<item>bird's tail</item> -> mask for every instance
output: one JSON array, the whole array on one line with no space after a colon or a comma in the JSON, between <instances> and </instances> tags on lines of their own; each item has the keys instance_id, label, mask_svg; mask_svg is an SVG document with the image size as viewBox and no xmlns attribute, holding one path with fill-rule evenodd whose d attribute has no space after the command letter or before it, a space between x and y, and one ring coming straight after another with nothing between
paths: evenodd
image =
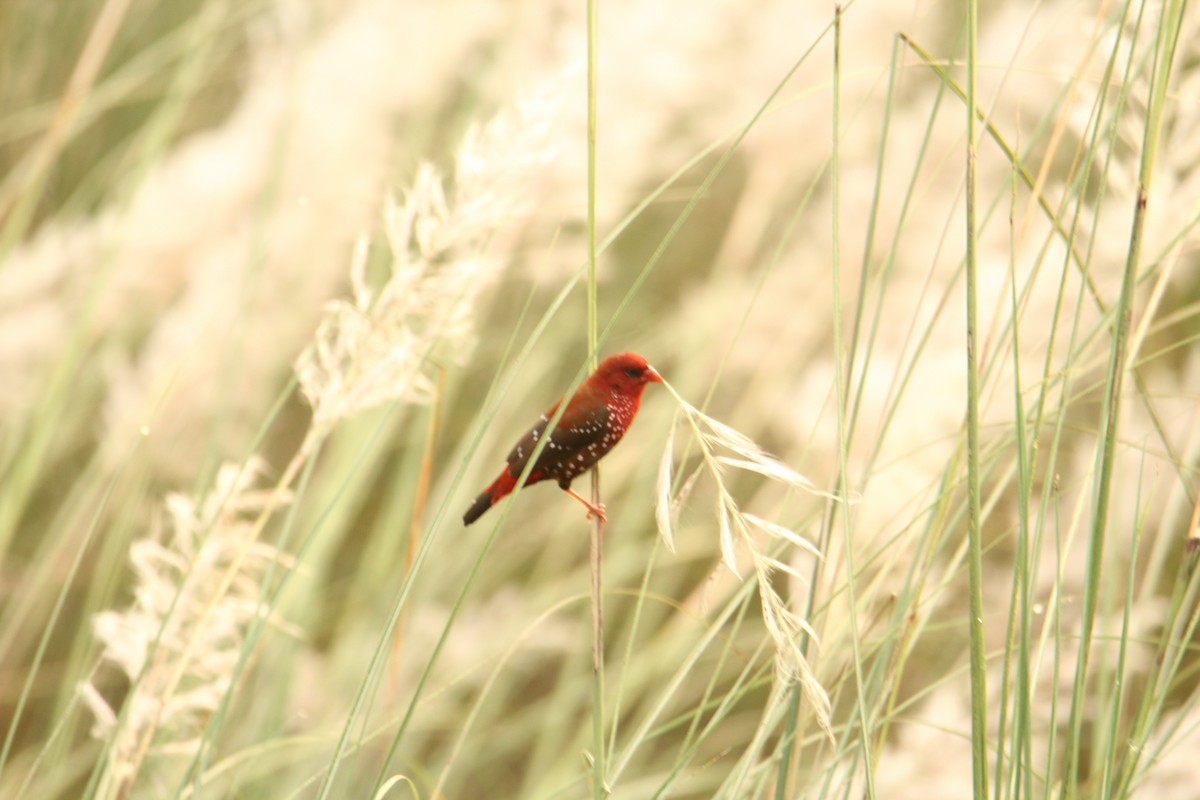
<instances>
[{"instance_id":1,"label":"bird's tail","mask_svg":"<svg viewBox=\"0 0 1200 800\"><path fill-rule=\"evenodd\" d=\"M464 525L470 525L501 499L512 491L516 484L516 478L510 475L506 468L495 481L477 497L464 515L463 519Z\"/></svg>"}]
</instances>

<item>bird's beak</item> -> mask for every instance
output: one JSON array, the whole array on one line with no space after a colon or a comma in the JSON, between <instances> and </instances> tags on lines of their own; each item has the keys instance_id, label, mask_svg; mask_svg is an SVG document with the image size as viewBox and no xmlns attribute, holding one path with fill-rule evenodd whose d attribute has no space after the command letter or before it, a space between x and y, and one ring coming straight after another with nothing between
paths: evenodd
<instances>
[{"instance_id":1,"label":"bird's beak","mask_svg":"<svg viewBox=\"0 0 1200 800\"><path fill-rule=\"evenodd\" d=\"M664 382L662 377L653 367L648 365L647 368L647 382L657 382L661 383Z\"/></svg>"}]
</instances>

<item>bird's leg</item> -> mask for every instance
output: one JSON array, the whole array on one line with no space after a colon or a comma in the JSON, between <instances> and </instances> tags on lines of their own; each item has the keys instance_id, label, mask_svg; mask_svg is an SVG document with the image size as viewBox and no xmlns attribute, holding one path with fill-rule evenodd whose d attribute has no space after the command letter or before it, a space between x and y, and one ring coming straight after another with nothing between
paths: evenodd
<instances>
[{"instance_id":1,"label":"bird's leg","mask_svg":"<svg viewBox=\"0 0 1200 800\"><path fill-rule=\"evenodd\" d=\"M573 490L569 487L562 487L565 492L577 500L589 509L587 517L590 521L594 513L602 523L607 521L603 504L595 505Z\"/></svg>"}]
</instances>

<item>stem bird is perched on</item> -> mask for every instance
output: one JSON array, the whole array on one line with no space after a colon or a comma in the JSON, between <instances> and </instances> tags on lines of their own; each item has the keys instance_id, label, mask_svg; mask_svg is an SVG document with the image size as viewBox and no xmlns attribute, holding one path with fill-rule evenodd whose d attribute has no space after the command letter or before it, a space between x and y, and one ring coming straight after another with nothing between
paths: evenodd
<instances>
[{"instance_id":1,"label":"stem bird is perched on","mask_svg":"<svg viewBox=\"0 0 1200 800\"><path fill-rule=\"evenodd\" d=\"M589 469L620 440L632 422L638 410L642 393L648 382L662 382L662 378L641 355L622 352L605 360L571 396L563 413L540 453L526 481L527 485L550 479L555 480L561 488L589 509L589 519L594 512L604 522L603 507L594 505L569 487L573 479ZM563 400L555 404L513 448L507 458L508 466L491 485L478 496L464 516L464 524L469 525L515 488L518 479Z\"/></svg>"}]
</instances>

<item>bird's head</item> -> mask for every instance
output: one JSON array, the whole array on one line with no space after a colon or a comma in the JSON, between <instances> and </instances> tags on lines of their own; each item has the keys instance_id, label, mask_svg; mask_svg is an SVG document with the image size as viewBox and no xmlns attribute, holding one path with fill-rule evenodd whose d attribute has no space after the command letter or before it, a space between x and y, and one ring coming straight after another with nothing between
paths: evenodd
<instances>
[{"instance_id":1,"label":"bird's head","mask_svg":"<svg viewBox=\"0 0 1200 800\"><path fill-rule=\"evenodd\" d=\"M647 383L664 381L658 372L639 354L627 352L609 357L600 364L593 377L603 388L615 394L639 396Z\"/></svg>"}]
</instances>

